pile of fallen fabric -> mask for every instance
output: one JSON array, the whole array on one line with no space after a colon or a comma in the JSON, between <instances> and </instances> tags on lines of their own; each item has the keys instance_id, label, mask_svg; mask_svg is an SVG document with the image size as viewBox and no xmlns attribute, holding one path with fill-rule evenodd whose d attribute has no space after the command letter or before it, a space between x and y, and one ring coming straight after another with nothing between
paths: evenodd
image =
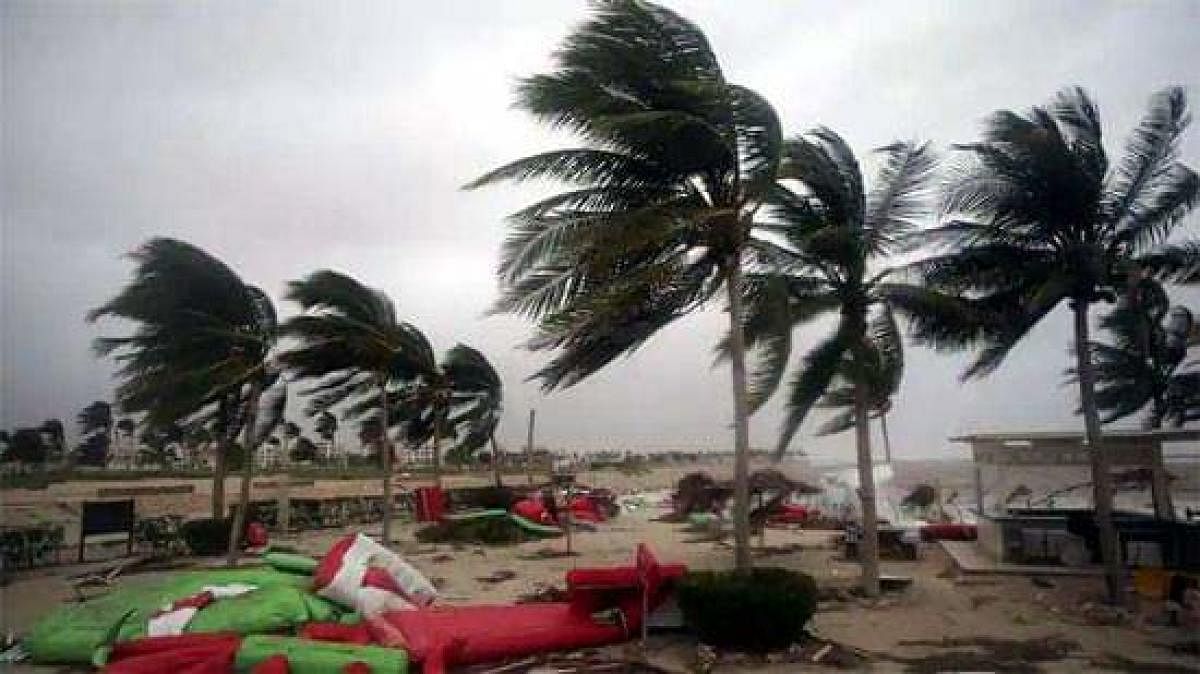
<instances>
[{"instance_id":1,"label":"pile of fallen fabric","mask_svg":"<svg viewBox=\"0 0 1200 674\"><path fill-rule=\"evenodd\" d=\"M320 562L296 554L266 552L263 567L187 571L153 579L131 578L115 591L84 603L64 605L34 626L23 643L33 662L45 664L91 664L113 674L171 671L175 674L212 674L241 671L284 672L356 672L377 674L407 671L406 653L402 650L373 646L367 620L388 611L427 605L436 597L436 590L420 573L389 550L359 533L339 540Z\"/></svg>"},{"instance_id":2,"label":"pile of fallen fabric","mask_svg":"<svg viewBox=\"0 0 1200 674\"><path fill-rule=\"evenodd\" d=\"M634 637L651 614L667 602L674 582L685 570L681 565L659 564L647 546L639 544L632 565L591 569L575 569L567 574L567 600L537 604L436 606L437 590L424 576L395 553L361 534L342 537L320 561L292 554L266 553L262 567L185 572L159 579L128 579L123 587L98 599L61 607L33 628L23 645L38 664L91 664L109 674L230 674L404 674L414 660L425 674L443 674L448 667L504 660L547 651L568 650L619 642Z\"/></svg>"}]
</instances>

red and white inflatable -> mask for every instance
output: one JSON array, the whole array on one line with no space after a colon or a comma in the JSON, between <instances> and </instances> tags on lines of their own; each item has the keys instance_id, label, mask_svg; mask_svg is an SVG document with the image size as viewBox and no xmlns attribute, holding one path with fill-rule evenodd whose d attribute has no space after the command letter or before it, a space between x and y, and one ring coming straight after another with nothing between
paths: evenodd
<instances>
[{"instance_id":1,"label":"red and white inflatable","mask_svg":"<svg viewBox=\"0 0 1200 674\"><path fill-rule=\"evenodd\" d=\"M362 534L350 534L337 541L324 557L313 574L315 590L318 595L354 609L366 618L387 611L427 606L437 598L437 591L429 580L395 553Z\"/></svg>"}]
</instances>

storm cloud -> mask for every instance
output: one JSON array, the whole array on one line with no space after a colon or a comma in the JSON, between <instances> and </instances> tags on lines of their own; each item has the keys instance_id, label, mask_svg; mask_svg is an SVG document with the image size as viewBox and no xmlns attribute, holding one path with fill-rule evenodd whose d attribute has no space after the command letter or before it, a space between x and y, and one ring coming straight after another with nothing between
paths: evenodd
<instances>
[{"instance_id":1,"label":"storm cloud","mask_svg":"<svg viewBox=\"0 0 1200 674\"><path fill-rule=\"evenodd\" d=\"M562 449L728 449L731 442L728 370L710 367L724 321L718 306L680 321L634 354L574 388L546 396L525 379L546 357L519 349L531 326L517 319L485 315L496 294L494 271L505 215L539 194L539 186L462 192L459 186L498 163L568 142L510 107L515 78L546 69L555 44L587 14L587 4L549 0L521 2L73 2L8 0L0 5L3 66L0 273L0 425L8 427L73 416L87 401L111 396L111 363L92 356L90 340L128 326L84 323L84 314L116 291L132 270L122 255L153 235L175 236L203 246L279 300L286 281L328 266L388 291L404 316L423 328L440 351L461 340L488 353L506 380L507 408L499 438L512 447L522 442L526 411L538 408L539 444ZM708 2L667 2L706 30L731 80L753 87L774 103L789 133L828 124L862 155L895 139L922 138L943 147L975 137L982 117L996 108L1026 109L1068 85L1086 86L1101 106L1110 154L1115 155L1155 89L1182 83L1200 104L1200 2L1053 2ZM997 375L960 385L963 356L909 349L906 378L890 422L896 457L946 456L957 452L945 438L970 429L1078 427L1073 390L1063 387L1069 325L1061 312L1034 331ZM821 458L851 459L849 436L815 439L804 433L796 445ZM772 445L780 414L774 404L753 419L753 445ZM1200 168L1200 129L1182 144L1182 160ZM1200 304L1200 294L1176 291L1174 300ZM1185 226L1197 234L1196 215Z\"/></svg>"}]
</instances>

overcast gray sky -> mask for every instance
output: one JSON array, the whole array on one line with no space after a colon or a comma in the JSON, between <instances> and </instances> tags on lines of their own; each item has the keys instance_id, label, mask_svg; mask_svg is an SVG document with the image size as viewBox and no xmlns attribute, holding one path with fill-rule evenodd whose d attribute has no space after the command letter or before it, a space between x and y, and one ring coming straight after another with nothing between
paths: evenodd
<instances>
[{"instance_id":1,"label":"overcast gray sky","mask_svg":"<svg viewBox=\"0 0 1200 674\"><path fill-rule=\"evenodd\" d=\"M440 350L462 340L488 353L506 381L507 410L499 437L510 446L522 441L527 410L537 407L539 443L556 448L728 448L731 444L728 372L709 365L724 319L716 309L681 320L638 352L572 389L546 397L524 380L545 357L517 349L531 327L516 319L483 315L496 293L493 273L506 215L538 194L533 188L460 192L459 186L494 165L564 143L509 106L514 78L546 69L554 45L588 13L584 3L545 0L514 2L73 2L4 0L0 5L3 70L2 219L0 247L0 426L34 424L51 415L70 420L83 404L111 394L110 364L92 357L90 339L120 326L84 324L83 314L115 292L132 270L122 255L152 235L176 236L203 246L278 299L286 281L329 266L389 292L403 315L424 329ZM860 154L898 138L929 139L941 147L975 138L981 118L996 108L1026 109L1068 84L1088 87L1102 109L1110 154L1115 154L1156 88L1182 83L1200 107L1200 2L811 2L706 0L667 3L705 28L729 77L771 99L790 133L824 123L841 133ZM953 433L1006 427L1073 428L1074 392L1060 385L1067 362L1068 320L1061 312L1035 331L999 374L960 386L962 358L909 349L907 375L890 425L896 457L951 456L960 451L945 441ZM811 438L812 424L797 443L816 457L852 460L851 437ZM774 405L753 420L753 445L771 446L780 418ZM1193 128L1182 149L1185 162L1200 168L1200 129ZM1197 307L1200 295L1174 294Z\"/></svg>"}]
</instances>

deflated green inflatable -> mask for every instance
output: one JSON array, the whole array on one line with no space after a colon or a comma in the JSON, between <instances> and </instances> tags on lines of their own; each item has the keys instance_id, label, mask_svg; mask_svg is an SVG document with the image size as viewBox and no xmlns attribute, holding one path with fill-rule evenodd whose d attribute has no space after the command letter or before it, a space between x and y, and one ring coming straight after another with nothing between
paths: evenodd
<instances>
[{"instance_id":1,"label":"deflated green inflatable","mask_svg":"<svg viewBox=\"0 0 1200 674\"><path fill-rule=\"evenodd\" d=\"M232 631L244 634L284 630L307 622L336 620L341 611L337 606L308 592L311 580L307 577L266 568L208 570L176 573L161 577L135 576L123 580L119 588L103 596L78 604L62 605L35 625L24 641L25 648L36 663L89 664L98 649L114 641L122 641L146 635L147 620L156 612L175 601L199 593L204 586L219 586L237 583L254 585L257 589L245 595L218 600L200 610L186 627L186 632Z\"/></svg>"},{"instance_id":2,"label":"deflated green inflatable","mask_svg":"<svg viewBox=\"0 0 1200 674\"><path fill-rule=\"evenodd\" d=\"M277 570L296 574L311 575L320 563L316 559L303 555L287 552L275 551L263 553L262 558L268 565Z\"/></svg>"},{"instance_id":3,"label":"deflated green inflatable","mask_svg":"<svg viewBox=\"0 0 1200 674\"><path fill-rule=\"evenodd\" d=\"M563 535L563 531L559 527L540 524L515 514L509 512L508 517L521 528L527 532L540 536L550 537L554 537Z\"/></svg>"},{"instance_id":4,"label":"deflated green inflatable","mask_svg":"<svg viewBox=\"0 0 1200 674\"><path fill-rule=\"evenodd\" d=\"M244 639L235 659L235 667L238 672L247 672L260 662L275 654L282 654L287 656L290 674L340 674L347 664L360 661L368 666L373 674L404 674L407 670L407 656L403 650L390 648L316 641L290 637L251 635Z\"/></svg>"}]
</instances>

